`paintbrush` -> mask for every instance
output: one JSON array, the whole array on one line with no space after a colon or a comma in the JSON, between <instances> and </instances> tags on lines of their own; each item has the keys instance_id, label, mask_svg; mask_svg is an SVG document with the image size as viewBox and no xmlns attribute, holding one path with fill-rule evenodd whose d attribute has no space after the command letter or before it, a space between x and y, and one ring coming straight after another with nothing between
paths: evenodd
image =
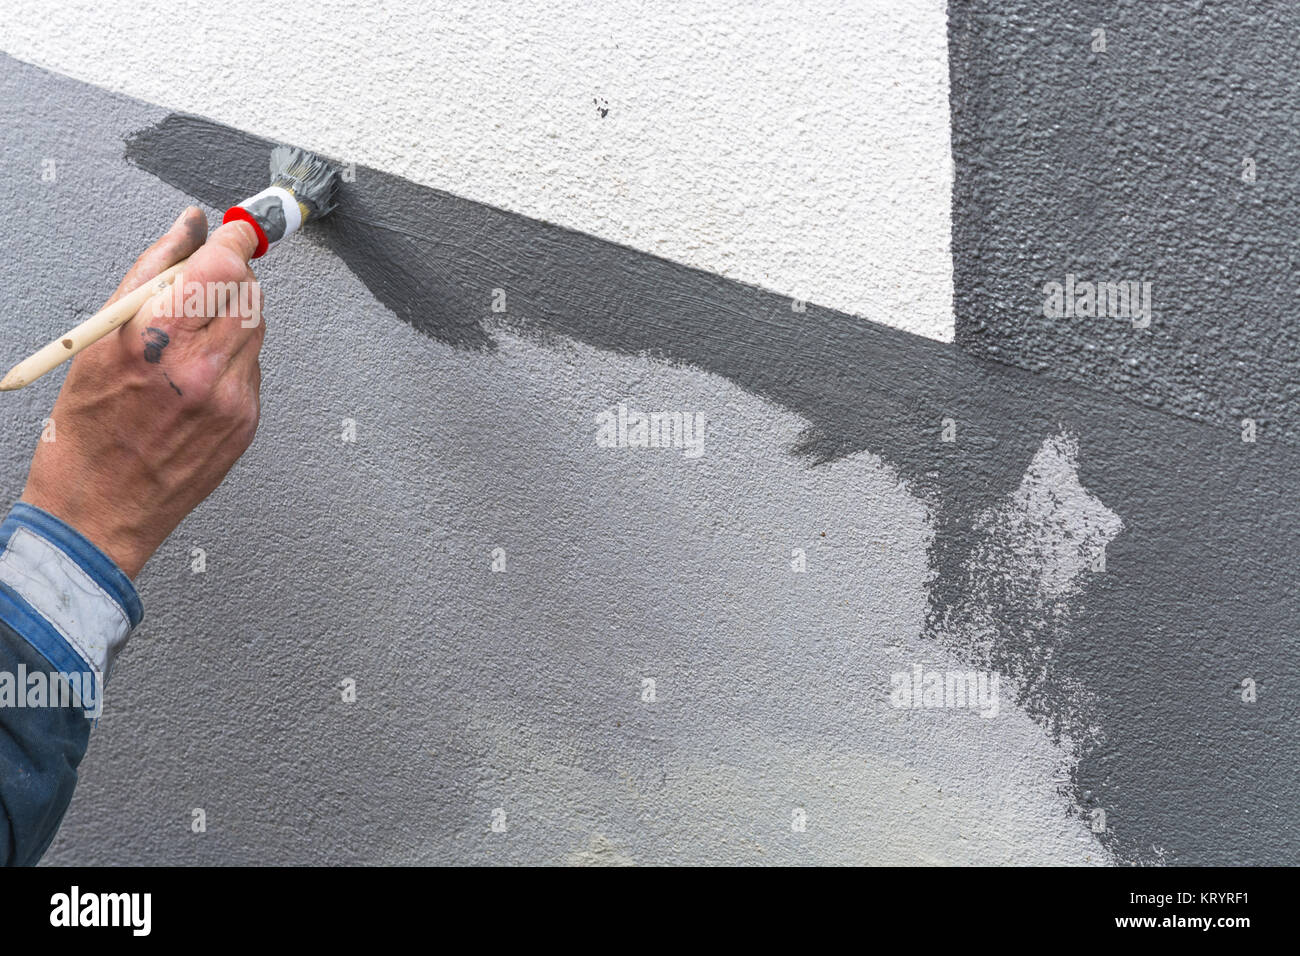
<instances>
[{"instance_id":1,"label":"paintbrush","mask_svg":"<svg viewBox=\"0 0 1300 956\"><path fill-rule=\"evenodd\" d=\"M295 148L277 146L270 153L271 186L226 211L222 222L245 221L257 232L258 244L252 258L259 258L267 252L270 245L296 232L307 220L326 216L335 206L340 177L339 169L317 155ZM0 381L0 392L23 388L127 322L153 296L168 289L186 264L188 259L179 262L15 365Z\"/></svg>"}]
</instances>

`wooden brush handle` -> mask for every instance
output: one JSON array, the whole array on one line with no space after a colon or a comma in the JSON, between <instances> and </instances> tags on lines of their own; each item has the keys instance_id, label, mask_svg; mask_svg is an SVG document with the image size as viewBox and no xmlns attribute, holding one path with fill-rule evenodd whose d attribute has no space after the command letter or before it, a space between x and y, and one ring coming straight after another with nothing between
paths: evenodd
<instances>
[{"instance_id":1,"label":"wooden brush handle","mask_svg":"<svg viewBox=\"0 0 1300 956\"><path fill-rule=\"evenodd\" d=\"M0 381L0 391L20 389L41 377L125 323L153 296L168 289L183 266L188 262L186 258L172 266L154 278L105 308L14 366Z\"/></svg>"}]
</instances>

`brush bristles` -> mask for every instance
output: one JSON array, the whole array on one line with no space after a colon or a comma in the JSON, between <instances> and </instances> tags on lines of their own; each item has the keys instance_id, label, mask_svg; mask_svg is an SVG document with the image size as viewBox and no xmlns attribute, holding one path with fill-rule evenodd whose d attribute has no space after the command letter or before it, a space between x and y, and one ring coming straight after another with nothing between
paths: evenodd
<instances>
[{"instance_id":1,"label":"brush bristles","mask_svg":"<svg viewBox=\"0 0 1300 956\"><path fill-rule=\"evenodd\" d=\"M289 190L312 218L319 218L334 210L341 172L333 165L315 154L293 147L277 146L270 153L271 185Z\"/></svg>"}]
</instances>

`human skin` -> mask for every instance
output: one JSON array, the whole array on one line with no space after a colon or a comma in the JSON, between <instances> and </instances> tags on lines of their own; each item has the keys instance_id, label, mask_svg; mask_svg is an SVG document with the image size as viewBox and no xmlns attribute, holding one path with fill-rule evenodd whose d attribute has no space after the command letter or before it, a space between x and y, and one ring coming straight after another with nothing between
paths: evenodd
<instances>
[{"instance_id":1,"label":"human skin","mask_svg":"<svg viewBox=\"0 0 1300 956\"><path fill-rule=\"evenodd\" d=\"M180 521L214 490L254 439L260 412L260 351L266 330L260 315L260 291L248 262L258 243L252 227L239 221L221 227L208 238L206 216L196 207L188 207L165 234L139 257L109 301L115 301L187 256L192 256L177 280L178 293L197 287L219 290L200 315L177 293L160 293L144 305L131 320L74 358L52 413L54 440L39 442L21 500L53 514L77 529L133 579ZM250 283L244 296L228 295L229 283Z\"/></svg>"}]
</instances>

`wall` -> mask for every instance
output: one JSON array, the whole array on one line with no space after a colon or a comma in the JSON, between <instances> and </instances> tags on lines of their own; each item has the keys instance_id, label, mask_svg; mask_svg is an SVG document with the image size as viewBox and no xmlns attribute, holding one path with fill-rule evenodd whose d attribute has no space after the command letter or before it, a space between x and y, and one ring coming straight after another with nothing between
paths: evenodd
<instances>
[{"instance_id":1,"label":"wall","mask_svg":"<svg viewBox=\"0 0 1300 956\"><path fill-rule=\"evenodd\" d=\"M236 60L200 78L169 48L154 71L128 71L107 55L135 29L89 9L5 24L3 50L96 84L1 59L5 217L27 228L0 237L20 280L3 292L7 342L15 353L106 292L138 249L190 200L216 211L259 184L268 143L291 140L358 163L338 214L258 265L269 303L261 432L226 484L182 526L140 577L148 618L121 663L52 862L825 862L918 863L1295 862L1285 769L1297 765L1283 717L1292 706L1295 532L1280 521L1295 493L1295 449L1281 440L1244 445L1234 423L1173 417L1076 361L1037 375L1026 321L1005 322L1006 356L976 344L970 322L1001 328L982 290L1010 289L1035 307L1043 277L1003 249L1039 228L987 202L1004 143L975 107L1000 117L989 44L1030 24L960 3L947 27L939 6L873 5L858 12L683 12L654 30L621 7L598 25L557 5L477 23L438 10L406 21L385 8L328 18L300 38L310 68L273 73ZM595 447L595 414L618 404L704 413L705 454ZM1003 679L998 716L890 706L890 675L924 668L997 671ZM56 378L0 405L0 482L16 494ZM250 30L247 14L194 9L195 39ZM956 185L950 221L947 81L950 65ZM1031 164L1016 195L1051 191L1054 179ZM1263 690L1246 706L1235 687L1251 675ZM1050 9L1032 23L1073 36ZM193 808L206 809L208 832L190 833ZM191 574L192 548L205 549L208 572ZM356 704L339 699L344 678L357 680ZM343 418L356 421L357 442L339 441ZM47 158L60 163L56 183L38 176ZM492 549L505 549L506 572L490 571Z\"/></svg>"}]
</instances>

